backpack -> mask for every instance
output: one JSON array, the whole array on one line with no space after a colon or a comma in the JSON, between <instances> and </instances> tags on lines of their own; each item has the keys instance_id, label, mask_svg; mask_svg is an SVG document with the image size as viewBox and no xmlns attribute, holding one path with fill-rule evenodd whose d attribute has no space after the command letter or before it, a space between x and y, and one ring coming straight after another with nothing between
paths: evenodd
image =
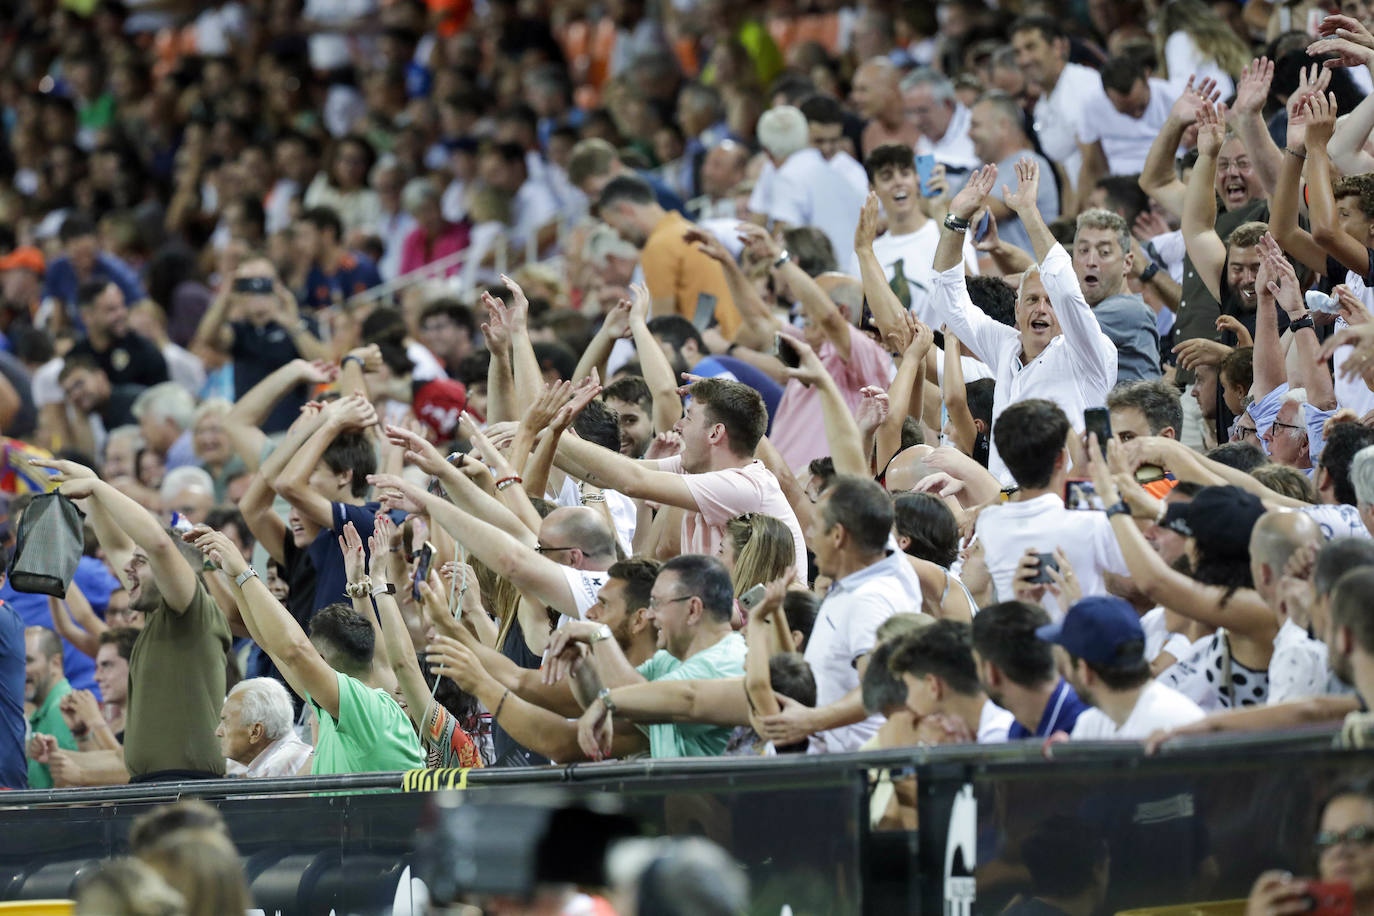
<instances>
[{"instance_id":1,"label":"backpack","mask_svg":"<svg viewBox=\"0 0 1374 916\"><path fill-rule=\"evenodd\" d=\"M23 513L16 537L16 545L7 572L9 580L16 591L49 595L63 599L84 551L84 514L71 499L56 491L34 497Z\"/></svg>"}]
</instances>

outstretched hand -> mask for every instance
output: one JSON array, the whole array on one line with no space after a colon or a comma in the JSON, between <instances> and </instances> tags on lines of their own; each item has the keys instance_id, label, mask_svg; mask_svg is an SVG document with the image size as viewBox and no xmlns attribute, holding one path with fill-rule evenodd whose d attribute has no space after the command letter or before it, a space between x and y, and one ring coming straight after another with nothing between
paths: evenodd
<instances>
[{"instance_id":1,"label":"outstretched hand","mask_svg":"<svg viewBox=\"0 0 1374 916\"><path fill-rule=\"evenodd\" d=\"M386 436L391 443L404 451L404 460L432 476L439 476L447 468L447 462L436 446L418 433L401 427L388 425L385 429Z\"/></svg>"},{"instance_id":2,"label":"outstretched hand","mask_svg":"<svg viewBox=\"0 0 1374 916\"><path fill-rule=\"evenodd\" d=\"M350 521L344 526L343 533L338 536L338 546L343 557L346 578L348 582L358 582L368 573L366 553L360 536L354 524Z\"/></svg>"},{"instance_id":3,"label":"outstretched hand","mask_svg":"<svg viewBox=\"0 0 1374 916\"><path fill-rule=\"evenodd\" d=\"M997 177L997 166L992 163L973 172L964 186L950 203L950 214L957 218L969 220L984 206L987 197L995 186Z\"/></svg>"}]
</instances>

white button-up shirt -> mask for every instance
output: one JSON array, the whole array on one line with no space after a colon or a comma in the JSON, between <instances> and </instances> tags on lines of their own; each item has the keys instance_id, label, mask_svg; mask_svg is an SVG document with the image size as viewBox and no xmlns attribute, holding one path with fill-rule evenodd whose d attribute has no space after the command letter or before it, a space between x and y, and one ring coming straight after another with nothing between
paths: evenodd
<instances>
[{"instance_id":1,"label":"white button-up shirt","mask_svg":"<svg viewBox=\"0 0 1374 916\"><path fill-rule=\"evenodd\" d=\"M1040 266L1041 278L1062 331L1036 358L1023 365L1021 331L994 320L972 304L966 288L962 263L935 276L933 302L936 312L957 337L986 361L996 380L993 410L994 424L1006 406L1031 398L1044 398L1059 404L1075 430L1082 433L1084 408L1104 405L1106 396L1116 381L1118 360L1116 348L1101 328L1082 294L1068 253L1056 242ZM1007 486L1014 483L993 442L988 469Z\"/></svg>"},{"instance_id":2,"label":"white button-up shirt","mask_svg":"<svg viewBox=\"0 0 1374 916\"><path fill-rule=\"evenodd\" d=\"M820 607L804 656L814 675L817 689L816 704L818 708L838 701L861 683L855 662L875 648L877 628L893 614L920 612L922 607L920 582L905 555L898 550L884 558L834 582ZM858 723L825 731L812 737L808 751L813 753L852 751L874 736L885 718L875 714Z\"/></svg>"},{"instance_id":3,"label":"white button-up shirt","mask_svg":"<svg viewBox=\"0 0 1374 916\"><path fill-rule=\"evenodd\" d=\"M287 777L309 773L314 748L300 739L294 730L289 730L286 734L263 749L241 775L247 778Z\"/></svg>"}]
</instances>

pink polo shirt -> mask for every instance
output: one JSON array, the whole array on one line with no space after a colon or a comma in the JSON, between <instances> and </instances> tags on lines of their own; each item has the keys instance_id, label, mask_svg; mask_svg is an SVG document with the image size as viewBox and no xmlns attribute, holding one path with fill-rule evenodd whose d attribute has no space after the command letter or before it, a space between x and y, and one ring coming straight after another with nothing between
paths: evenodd
<instances>
[{"instance_id":1,"label":"pink polo shirt","mask_svg":"<svg viewBox=\"0 0 1374 916\"><path fill-rule=\"evenodd\" d=\"M470 241L470 229L467 223L445 223L440 235L432 241L428 240L423 229L418 227L410 232L403 240L399 272L405 274L467 248ZM462 269L462 263L456 263L445 269L445 275L451 275Z\"/></svg>"}]
</instances>

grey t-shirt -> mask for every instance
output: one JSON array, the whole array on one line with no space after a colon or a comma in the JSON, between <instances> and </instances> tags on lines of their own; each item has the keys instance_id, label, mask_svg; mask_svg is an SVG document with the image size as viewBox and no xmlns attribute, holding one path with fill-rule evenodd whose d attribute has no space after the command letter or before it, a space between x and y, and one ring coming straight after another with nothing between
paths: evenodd
<instances>
[{"instance_id":1,"label":"grey t-shirt","mask_svg":"<svg viewBox=\"0 0 1374 916\"><path fill-rule=\"evenodd\" d=\"M1156 316L1139 295L1123 293L1106 298L1092 309L1102 331L1111 339L1118 352L1117 383L1159 378L1161 374L1159 344Z\"/></svg>"},{"instance_id":2,"label":"grey t-shirt","mask_svg":"<svg viewBox=\"0 0 1374 916\"><path fill-rule=\"evenodd\" d=\"M1015 189L1017 182L1015 164L1023 158L1031 158L1039 164L1040 170L1037 203L1040 213L1047 224L1051 223L1060 216L1059 196L1052 166L1045 158L1036 154L1030 148L1017 151L997 164L998 176L992 195L1001 200L1003 185ZM1019 219L1014 217L1005 221L998 220L998 237L1034 256L1034 251L1027 232Z\"/></svg>"}]
</instances>

